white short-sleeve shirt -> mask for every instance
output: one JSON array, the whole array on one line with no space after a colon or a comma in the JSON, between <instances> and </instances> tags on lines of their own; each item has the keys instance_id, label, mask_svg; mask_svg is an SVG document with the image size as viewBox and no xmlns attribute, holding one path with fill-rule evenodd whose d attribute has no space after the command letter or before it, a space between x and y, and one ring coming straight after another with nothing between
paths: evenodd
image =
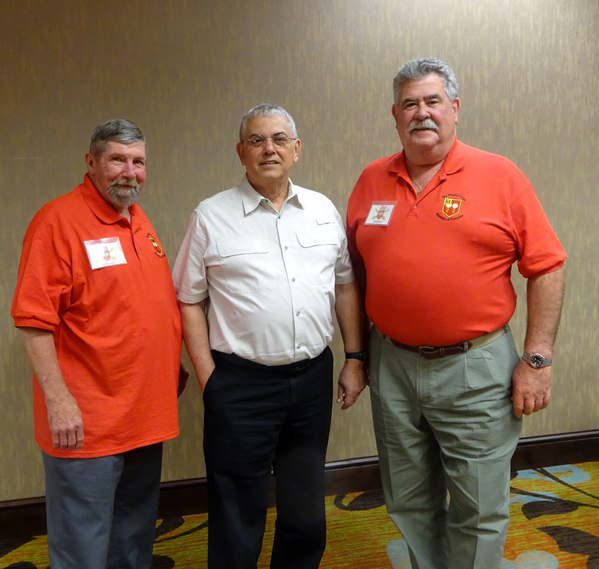
<instances>
[{"instance_id":1,"label":"white short-sleeve shirt","mask_svg":"<svg viewBox=\"0 0 599 569\"><path fill-rule=\"evenodd\" d=\"M318 356L333 338L332 312L335 300L334 286L354 281L343 224L340 216L332 202L322 194L289 183L289 194L279 213L271 202L255 191L245 177L239 185L203 201L192 214L173 272L178 299L192 305L209 297L208 320L211 348L267 365L282 365Z\"/></svg>"}]
</instances>

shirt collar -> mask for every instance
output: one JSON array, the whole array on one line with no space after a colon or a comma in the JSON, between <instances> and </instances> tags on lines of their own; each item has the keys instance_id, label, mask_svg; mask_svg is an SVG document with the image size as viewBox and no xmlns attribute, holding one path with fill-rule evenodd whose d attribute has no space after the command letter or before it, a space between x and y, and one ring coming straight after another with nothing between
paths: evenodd
<instances>
[{"instance_id":1,"label":"shirt collar","mask_svg":"<svg viewBox=\"0 0 599 569\"><path fill-rule=\"evenodd\" d=\"M464 144L458 141L456 136L449 152L445 158L440 170L442 178L455 173L464 167L466 161ZM407 181L410 179L407 170L405 159L405 151L403 150L392 156L390 161L389 172L402 177Z\"/></svg>"},{"instance_id":2,"label":"shirt collar","mask_svg":"<svg viewBox=\"0 0 599 569\"><path fill-rule=\"evenodd\" d=\"M115 209L105 200L93 183L88 174L85 174L83 184L81 184L81 191L85 201L95 215L103 222L107 224L114 224L126 219L117 213ZM139 206L134 204L128 208L132 221L139 210Z\"/></svg>"},{"instance_id":3,"label":"shirt collar","mask_svg":"<svg viewBox=\"0 0 599 569\"><path fill-rule=\"evenodd\" d=\"M455 173L462 169L465 165L466 159L465 145L458 141L456 137L452 146L441 167L442 172L446 175L450 175Z\"/></svg>"},{"instance_id":4,"label":"shirt collar","mask_svg":"<svg viewBox=\"0 0 599 569\"><path fill-rule=\"evenodd\" d=\"M265 198L253 188L245 175L238 187L241 197L244 209L245 215L247 215L255 210ZM296 203L299 207L303 208L301 197L296 190L294 185L290 179L289 181L288 194L284 205L288 203Z\"/></svg>"}]
</instances>

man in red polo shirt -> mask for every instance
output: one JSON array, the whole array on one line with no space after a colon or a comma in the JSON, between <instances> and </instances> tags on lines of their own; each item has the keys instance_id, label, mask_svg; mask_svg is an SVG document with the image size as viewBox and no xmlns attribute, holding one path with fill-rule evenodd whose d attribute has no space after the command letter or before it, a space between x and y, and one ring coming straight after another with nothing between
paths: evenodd
<instances>
[{"instance_id":1,"label":"man in red polo shirt","mask_svg":"<svg viewBox=\"0 0 599 569\"><path fill-rule=\"evenodd\" d=\"M146 139L134 123L116 118L96 127L86 156L87 176L73 191L49 202L35 215L25 235L12 316L23 337L33 370L35 437L42 451L45 471L49 553L52 569L150 569L152 558L162 459L162 442L178 435L177 400L178 381L184 386L186 372L180 370L181 322L168 262L152 226L136 202L146 178Z\"/></svg>"},{"instance_id":2,"label":"man in red polo shirt","mask_svg":"<svg viewBox=\"0 0 599 569\"><path fill-rule=\"evenodd\" d=\"M565 254L524 175L507 159L466 146L455 139L460 106L455 75L445 63L435 59L420 59L407 62L395 76L393 115L404 151L369 164L361 175L349 201L347 218L349 251L365 298L365 308L372 322L370 372L372 407L387 510L408 544L413 568L442 569L499 569L509 521L509 464L520 434L521 416L544 409L549 404L552 351L562 306ZM528 281L528 323L522 359L515 346L508 325L517 301L510 277L513 262Z\"/></svg>"}]
</instances>

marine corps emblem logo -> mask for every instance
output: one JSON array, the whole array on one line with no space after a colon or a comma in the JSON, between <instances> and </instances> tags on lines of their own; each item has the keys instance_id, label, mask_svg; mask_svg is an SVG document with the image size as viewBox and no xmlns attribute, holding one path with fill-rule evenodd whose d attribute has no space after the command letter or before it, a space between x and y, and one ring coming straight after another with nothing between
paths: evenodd
<instances>
[{"instance_id":1,"label":"marine corps emblem logo","mask_svg":"<svg viewBox=\"0 0 599 569\"><path fill-rule=\"evenodd\" d=\"M462 199L450 198L444 198L442 210L442 213L449 218L453 217L459 213L461 208L462 203Z\"/></svg>"},{"instance_id":2,"label":"marine corps emblem logo","mask_svg":"<svg viewBox=\"0 0 599 569\"><path fill-rule=\"evenodd\" d=\"M154 249L155 254L162 259L165 255L164 251L162 248L157 242L153 236L149 233L148 232L147 236L151 243Z\"/></svg>"}]
</instances>

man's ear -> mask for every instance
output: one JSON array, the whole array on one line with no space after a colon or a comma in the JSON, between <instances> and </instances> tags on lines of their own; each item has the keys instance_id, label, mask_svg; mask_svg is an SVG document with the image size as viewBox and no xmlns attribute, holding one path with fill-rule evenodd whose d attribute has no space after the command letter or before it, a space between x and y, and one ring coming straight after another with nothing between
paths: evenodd
<instances>
[{"instance_id":1,"label":"man's ear","mask_svg":"<svg viewBox=\"0 0 599 569\"><path fill-rule=\"evenodd\" d=\"M301 141L302 140L298 139L295 141L294 148L294 163L298 161L301 149Z\"/></svg>"},{"instance_id":2,"label":"man's ear","mask_svg":"<svg viewBox=\"0 0 599 569\"><path fill-rule=\"evenodd\" d=\"M88 151L85 155L85 161L87 166L88 174L92 175L95 169L96 160L95 159L93 155L89 152Z\"/></svg>"},{"instance_id":3,"label":"man's ear","mask_svg":"<svg viewBox=\"0 0 599 569\"><path fill-rule=\"evenodd\" d=\"M455 117L455 124L458 124L458 114L461 104L460 100L456 97L452 103L452 107L454 111Z\"/></svg>"},{"instance_id":4,"label":"man's ear","mask_svg":"<svg viewBox=\"0 0 599 569\"><path fill-rule=\"evenodd\" d=\"M245 146L243 142L239 142L236 146L236 150L240 160L241 164L244 165Z\"/></svg>"}]
</instances>

